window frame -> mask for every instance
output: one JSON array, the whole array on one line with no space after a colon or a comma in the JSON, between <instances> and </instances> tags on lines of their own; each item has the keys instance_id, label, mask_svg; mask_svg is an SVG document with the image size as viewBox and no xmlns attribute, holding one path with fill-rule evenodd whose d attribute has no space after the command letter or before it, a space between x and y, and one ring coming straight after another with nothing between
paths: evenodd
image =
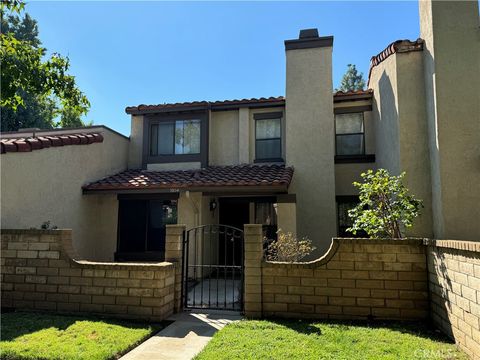
<instances>
[{"instance_id":1,"label":"window frame","mask_svg":"<svg viewBox=\"0 0 480 360\"><path fill-rule=\"evenodd\" d=\"M143 145L142 168L146 169L148 164L187 162L200 162L202 167L208 166L208 130L209 116L207 111L200 111L202 112L180 113L171 114L169 113L163 114L145 115L143 125ZM151 130L153 125L157 125L161 123L174 123L182 120L200 120L200 152L195 154L175 154L151 155L152 130ZM175 140L172 145L175 146Z\"/></svg>"},{"instance_id":2,"label":"window frame","mask_svg":"<svg viewBox=\"0 0 480 360\"><path fill-rule=\"evenodd\" d=\"M254 162L257 163L280 162L284 162L283 155L283 112L271 112L267 113L258 113L254 114L254 131L255 153L255 157ZM280 137L273 138L257 139L257 121L268 120L278 120L280 125ZM279 157L269 158L258 158L258 150L257 143L263 141L270 141L272 140L278 140L280 144Z\"/></svg>"},{"instance_id":3,"label":"window frame","mask_svg":"<svg viewBox=\"0 0 480 360\"><path fill-rule=\"evenodd\" d=\"M362 157L366 155L365 132L365 118L364 111L360 111L356 110L358 111L353 111L335 112L334 117L335 140L335 156L344 157ZM362 124L363 132L349 133L341 134L337 134L337 126L336 115L344 115L346 114L361 114L362 120ZM362 152L355 154L338 154L338 143L337 138L340 136L351 136L354 135L362 135Z\"/></svg>"}]
</instances>

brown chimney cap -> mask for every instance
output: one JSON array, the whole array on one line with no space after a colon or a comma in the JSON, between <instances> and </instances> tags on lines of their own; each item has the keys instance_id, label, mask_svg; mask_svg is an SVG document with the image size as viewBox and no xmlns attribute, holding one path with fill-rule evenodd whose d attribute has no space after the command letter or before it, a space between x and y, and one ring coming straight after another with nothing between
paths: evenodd
<instances>
[{"instance_id":1,"label":"brown chimney cap","mask_svg":"<svg viewBox=\"0 0 480 360\"><path fill-rule=\"evenodd\" d=\"M314 38L318 38L319 36L318 29L316 28L313 28L309 29L304 29L300 30L299 37L299 39Z\"/></svg>"}]
</instances>

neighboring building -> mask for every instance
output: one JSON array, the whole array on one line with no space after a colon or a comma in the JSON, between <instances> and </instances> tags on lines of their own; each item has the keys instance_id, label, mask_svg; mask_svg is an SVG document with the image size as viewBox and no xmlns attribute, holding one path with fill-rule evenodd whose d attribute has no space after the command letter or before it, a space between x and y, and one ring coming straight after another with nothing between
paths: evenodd
<instances>
[{"instance_id":1,"label":"neighboring building","mask_svg":"<svg viewBox=\"0 0 480 360\"><path fill-rule=\"evenodd\" d=\"M420 5L421 39L396 41L371 60L368 91L332 94L332 58L333 36L320 37L316 29L302 30L298 39L285 41L286 59L286 96L279 97L209 102L197 102L127 107L126 112L131 115L131 135L129 140L105 127L55 131L38 131L35 139L28 133L2 134L2 228L39 227L47 219L57 226L73 228L75 246L84 257L101 260L163 260L165 223L184 223L190 228L204 224L221 224L242 227L246 223L262 223L266 237L274 237L277 229L309 237L318 248L315 257L325 252L334 236L345 236L349 221L346 212L358 201L353 184L366 169L386 168L396 175L406 170L409 189L425 202L425 209L410 233L420 236L453 239L480 240L480 73L478 2L441 2L421 1ZM88 146L66 146L71 133L86 133Z\"/></svg>"}]
</instances>

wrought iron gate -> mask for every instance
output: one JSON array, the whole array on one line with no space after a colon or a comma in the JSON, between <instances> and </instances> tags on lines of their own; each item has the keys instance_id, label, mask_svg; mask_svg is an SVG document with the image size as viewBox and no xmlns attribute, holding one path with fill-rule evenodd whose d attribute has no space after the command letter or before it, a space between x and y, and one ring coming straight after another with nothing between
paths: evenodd
<instances>
[{"instance_id":1,"label":"wrought iron gate","mask_svg":"<svg viewBox=\"0 0 480 360\"><path fill-rule=\"evenodd\" d=\"M242 311L243 307L243 277L244 271L243 254L243 230L225 225L204 225L187 230L184 236L183 259L183 296L185 308L203 308Z\"/></svg>"}]
</instances>

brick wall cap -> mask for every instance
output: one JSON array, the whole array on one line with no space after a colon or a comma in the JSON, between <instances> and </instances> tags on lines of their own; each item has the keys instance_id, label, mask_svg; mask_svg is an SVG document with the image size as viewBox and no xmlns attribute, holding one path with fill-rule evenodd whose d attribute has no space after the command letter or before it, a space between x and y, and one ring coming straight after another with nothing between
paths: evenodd
<instances>
[{"instance_id":1,"label":"brick wall cap","mask_svg":"<svg viewBox=\"0 0 480 360\"><path fill-rule=\"evenodd\" d=\"M446 248L475 252L480 253L480 241L453 240L435 239L424 239L423 244L427 246Z\"/></svg>"},{"instance_id":2,"label":"brick wall cap","mask_svg":"<svg viewBox=\"0 0 480 360\"><path fill-rule=\"evenodd\" d=\"M409 237L407 238L349 238L333 238L333 241L337 241L343 244L374 244L397 245L422 245L426 239L425 238Z\"/></svg>"}]
</instances>

